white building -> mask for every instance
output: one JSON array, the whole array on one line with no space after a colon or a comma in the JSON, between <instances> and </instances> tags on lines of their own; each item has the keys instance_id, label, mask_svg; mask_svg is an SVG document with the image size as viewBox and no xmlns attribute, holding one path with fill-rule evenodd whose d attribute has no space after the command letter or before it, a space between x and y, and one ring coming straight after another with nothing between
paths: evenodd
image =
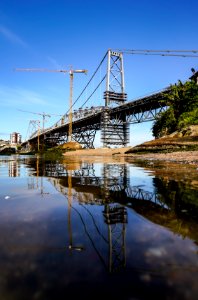
<instances>
[{"instance_id":1,"label":"white building","mask_svg":"<svg viewBox=\"0 0 198 300\"><path fill-rule=\"evenodd\" d=\"M20 144L21 142L21 135L19 133L15 132L14 131L11 135L10 133L10 144L13 145Z\"/></svg>"}]
</instances>

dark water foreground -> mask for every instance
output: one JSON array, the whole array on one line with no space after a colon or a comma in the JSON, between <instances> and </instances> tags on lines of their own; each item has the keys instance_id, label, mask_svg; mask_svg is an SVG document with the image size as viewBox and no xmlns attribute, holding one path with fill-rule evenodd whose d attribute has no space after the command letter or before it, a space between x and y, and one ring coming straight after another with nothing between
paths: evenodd
<instances>
[{"instance_id":1,"label":"dark water foreground","mask_svg":"<svg viewBox=\"0 0 198 300\"><path fill-rule=\"evenodd\" d=\"M82 160L75 158L62 162L49 162L35 157L11 156L1 156L0 161L0 300L47 299L161 299L198 299L198 169L184 165L144 163L136 163L128 161L97 158L93 160L86 158Z\"/></svg>"}]
</instances>

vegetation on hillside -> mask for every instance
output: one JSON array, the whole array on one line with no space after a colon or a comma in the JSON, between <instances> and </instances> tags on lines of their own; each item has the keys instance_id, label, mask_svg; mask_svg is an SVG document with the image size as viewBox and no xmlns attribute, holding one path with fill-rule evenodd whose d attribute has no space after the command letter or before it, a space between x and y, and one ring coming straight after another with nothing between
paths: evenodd
<instances>
[{"instance_id":1,"label":"vegetation on hillside","mask_svg":"<svg viewBox=\"0 0 198 300\"><path fill-rule=\"evenodd\" d=\"M164 101L166 101L169 107L167 110L159 115L152 128L152 132L155 138L159 138L165 135L170 134L178 130L179 131L184 128L190 125L198 125L198 86L195 81L188 81L184 83L178 80L178 83L170 86L170 93L166 94Z\"/></svg>"}]
</instances>

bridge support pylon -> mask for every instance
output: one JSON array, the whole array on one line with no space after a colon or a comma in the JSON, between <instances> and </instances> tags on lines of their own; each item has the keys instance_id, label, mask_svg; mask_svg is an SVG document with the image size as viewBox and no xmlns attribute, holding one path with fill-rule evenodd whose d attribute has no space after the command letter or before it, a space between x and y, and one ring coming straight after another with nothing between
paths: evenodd
<instances>
[{"instance_id":1,"label":"bridge support pylon","mask_svg":"<svg viewBox=\"0 0 198 300\"><path fill-rule=\"evenodd\" d=\"M110 50L108 50L107 71L106 87L106 91L104 92L105 106L110 106L111 104L115 104L115 103L119 105L125 102L127 97L127 93L126 95L124 91L125 89L124 76L123 55L124 54Z\"/></svg>"},{"instance_id":2,"label":"bridge support pylon","mask_svg":"<svg viewBox=\"0 0 198 300\"><path fill-rule=\"evenodd\" d=\"M124 75L123 58L123 54L121 53L110 50L108 50L107 73L106 87L106 91L104 92L105 108L101 118L101 141L104 147L107 147L111 145L117 145L126 146L129 142L129 125L126 121L126 116L115 115L111 115L109 108L111 108L116 105L119 105L123 103L127 100L127 95L125 92Z\"/></svg>"}]
</instances>

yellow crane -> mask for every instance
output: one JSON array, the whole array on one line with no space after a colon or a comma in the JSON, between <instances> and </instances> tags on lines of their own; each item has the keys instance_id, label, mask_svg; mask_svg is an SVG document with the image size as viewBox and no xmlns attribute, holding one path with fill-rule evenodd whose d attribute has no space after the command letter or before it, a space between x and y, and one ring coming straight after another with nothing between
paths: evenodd
<instances>
[{"instance_id":1,"label":"yellow crane","mask_svg":"<svg viewBox=\"0 0 198 300\"><path fill-rule=\"evenodd\" d=\"M69 70L53 70L47 69L29 68L16 68L15 71L22 71L39 72L54 72L65 73L69 73L70 77L70 90L69 107L69 127L68 138L68 142L71 142L72 138L72 114L73 90L73 79L74 73L82 73L87 74L88 71L84 69L79 69L73 70L72 68Z\"/></svg>"}]
</instances>

